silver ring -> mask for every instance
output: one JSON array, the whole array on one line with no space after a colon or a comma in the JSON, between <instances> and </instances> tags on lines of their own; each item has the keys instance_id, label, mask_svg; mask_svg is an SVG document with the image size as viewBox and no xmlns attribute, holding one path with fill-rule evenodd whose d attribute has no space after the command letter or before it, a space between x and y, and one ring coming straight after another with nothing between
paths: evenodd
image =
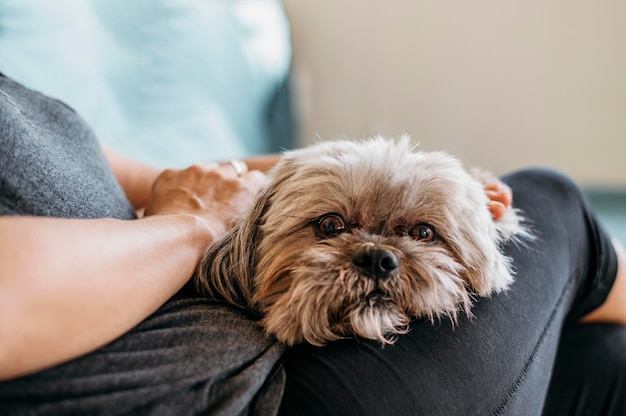
<instances>
[{"instance_id":1,"label":"silver ring","mask_svg":"<svg viewBox=\"0 0 626 416\"><path fill-rule=\"evenodd\" d=\"M235 172L238 177L242 175L243 173L247 172L247 164L243 161L238 159L234 159L227 162L230 166L232 166L235 171Z\"/></svg>"}]
</instances>

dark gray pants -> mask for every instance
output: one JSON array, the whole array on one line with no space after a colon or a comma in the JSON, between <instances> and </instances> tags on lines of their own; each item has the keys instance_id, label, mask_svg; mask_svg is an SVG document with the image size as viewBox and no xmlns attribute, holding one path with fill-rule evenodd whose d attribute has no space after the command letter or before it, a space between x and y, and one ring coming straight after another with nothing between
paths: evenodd
<instances>
[{"instance_id":1,"label":"dark gray pants","mask_svg":"<svg viewBox=\"0 0 626 416\"><path fill-rule=\"evenodd\" d=\"M227 414L274 414L279 404L284 382L284 373L277 370L276 364L282 355L283 347L266 339L260 327L251 319L240 312L206 300L179 295L132 331L104 348L81 358L31 376L0 384L0 415L138 415L143 414L166 415Z\"/></svg>"}]
</instances>

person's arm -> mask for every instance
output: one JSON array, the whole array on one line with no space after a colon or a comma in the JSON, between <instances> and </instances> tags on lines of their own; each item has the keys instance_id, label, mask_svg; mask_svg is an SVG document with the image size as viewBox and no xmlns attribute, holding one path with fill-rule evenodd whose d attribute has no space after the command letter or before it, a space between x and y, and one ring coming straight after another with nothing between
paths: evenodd
<instances>
[{"instance_id":1,"label":"person's arm","mask_svg":"<svg viewBox=\"0 0 626 416\"><path fill-rule=\"evenodd\" d=\"M0 367L0 381L26 374L72 359L106 344L130 329L151 314L189 280L205 247L225 232L238 213L249 205L264 182L263 174L252 171L237 178L227 165L220 168L196 166L182 171L164 171L156 181L146 207L146 218L133 221L103 219L85 220L27 217L0 217Z\"/></svg>"},{"instance_id":2,"label":"person's arm","mask_svg":"<svg viewBox=\"0 0 626 416\"><path fill-rule=\"evenodd\" d=\"M117 180L120 184L130 202L136 210L143 208L148 201L154 181L161 172L161 168L138 162L125 156L109 146L103 144L102 148L108 161L112 168ZM270 154L250 157L243 160L250 171L256 171L267 172L280 160L281 154Z\"/></svg>"},{"instance_id":3,"label":"person's arm","mask_svg":"<svg viewBox=\"0 0 626 416\"><path fill-rule=\"evenodd\" d=\"M135 161L127 157L108 146L102 145L103 151L115 175L118 182L124 191L128 199L136 210L143 208L147 203L151 193L152 185L162 170L156 167Z\"/></svg>"},{"instance_id":4,"label":"person's arm","mask_svg":"<svg viewBox=\"0 0 626 416\"><path fill-rule=\"evenodd\" d=\"M614 239L614 245L618 259L618 269L616 278L605 302L598 308L581 319L580 323L599 323L603 322L620 324L626 326L626 254L624 249L618 241Z\"/></svg>"}]
</instances>

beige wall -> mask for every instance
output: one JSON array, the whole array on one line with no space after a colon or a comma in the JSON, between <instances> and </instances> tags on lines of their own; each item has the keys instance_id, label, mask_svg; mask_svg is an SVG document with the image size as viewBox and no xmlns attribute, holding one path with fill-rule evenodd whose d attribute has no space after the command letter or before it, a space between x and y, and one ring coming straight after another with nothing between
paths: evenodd
<instances>
[{"instance_id":1,"label":"beige wall","mask_svg":"<svg viewBox=\"0 0 626 416\"><path fill-rule=\"evenodd\" d=\"M295 76L299 94L303 127L303 143L342 136L361 137L378 133L395 136L405 132L421 142L424 149L445 149L453 152L470 164L477 164L499 173L515 168L530 165L549 165L563 170L584 184L626 188L626 1L540 0L510 1L494 0L455 1L427 0L283 0L292 24Z\"/></svg>"}]
</instances>

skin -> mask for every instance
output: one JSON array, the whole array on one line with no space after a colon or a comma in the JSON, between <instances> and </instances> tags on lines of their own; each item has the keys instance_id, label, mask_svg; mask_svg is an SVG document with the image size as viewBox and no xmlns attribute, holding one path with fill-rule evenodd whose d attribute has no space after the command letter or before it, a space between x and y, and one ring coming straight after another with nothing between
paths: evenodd
<instances>
[{"instance_id":1,"label":"skin","mask_svg":"<svg viewBox=\"0 0 626 416\"><path fill-rule=\"evenodd\" d=\"M581 319L581 323L598 323L607 322L626 326L626 253L620 243L616 240L613 241L618 258L618 270L616 279L610 292L604 303L597 309Z\"/></svg>"},{"instance_id":2,"label":"skin","mask_svg":"<svg viewBox=\"0 0 626 416\"><path fill-rule=\"evenodd\" d=\"M512 203L512 196L511 191L500 183L495 183L484 186L486 194L490 200L488 203L488 207L493 217L496 221L502 217L507 209Z\"/></svg>"},{"instance_id":3,"label":"skin","mask_svg":"<svg viewBox=\"0 0 626 416\"><path fill-rule=\"evenodd\" d=\"M223 235L237 218L252 202L265 181L264 173L279 160L276 155L246 160L249 170L238 177L232 166L213 163L181 170L162 170L135 162L106 147L105 153L118 180L135 209L144 211L144 217L133 222L108 219L85 220L30 217L0 217L0 295L0 381L29 374L67 361L99 348L130 330L158 308L190 279L205 247ZM619 276L605 304L585 318L585 322L605 321L626 323L626 259L621 249ZM485 187L492 215L496 221L511 203L511 193L504 185L497 183Z\"/></svg>"}]
</instances>

